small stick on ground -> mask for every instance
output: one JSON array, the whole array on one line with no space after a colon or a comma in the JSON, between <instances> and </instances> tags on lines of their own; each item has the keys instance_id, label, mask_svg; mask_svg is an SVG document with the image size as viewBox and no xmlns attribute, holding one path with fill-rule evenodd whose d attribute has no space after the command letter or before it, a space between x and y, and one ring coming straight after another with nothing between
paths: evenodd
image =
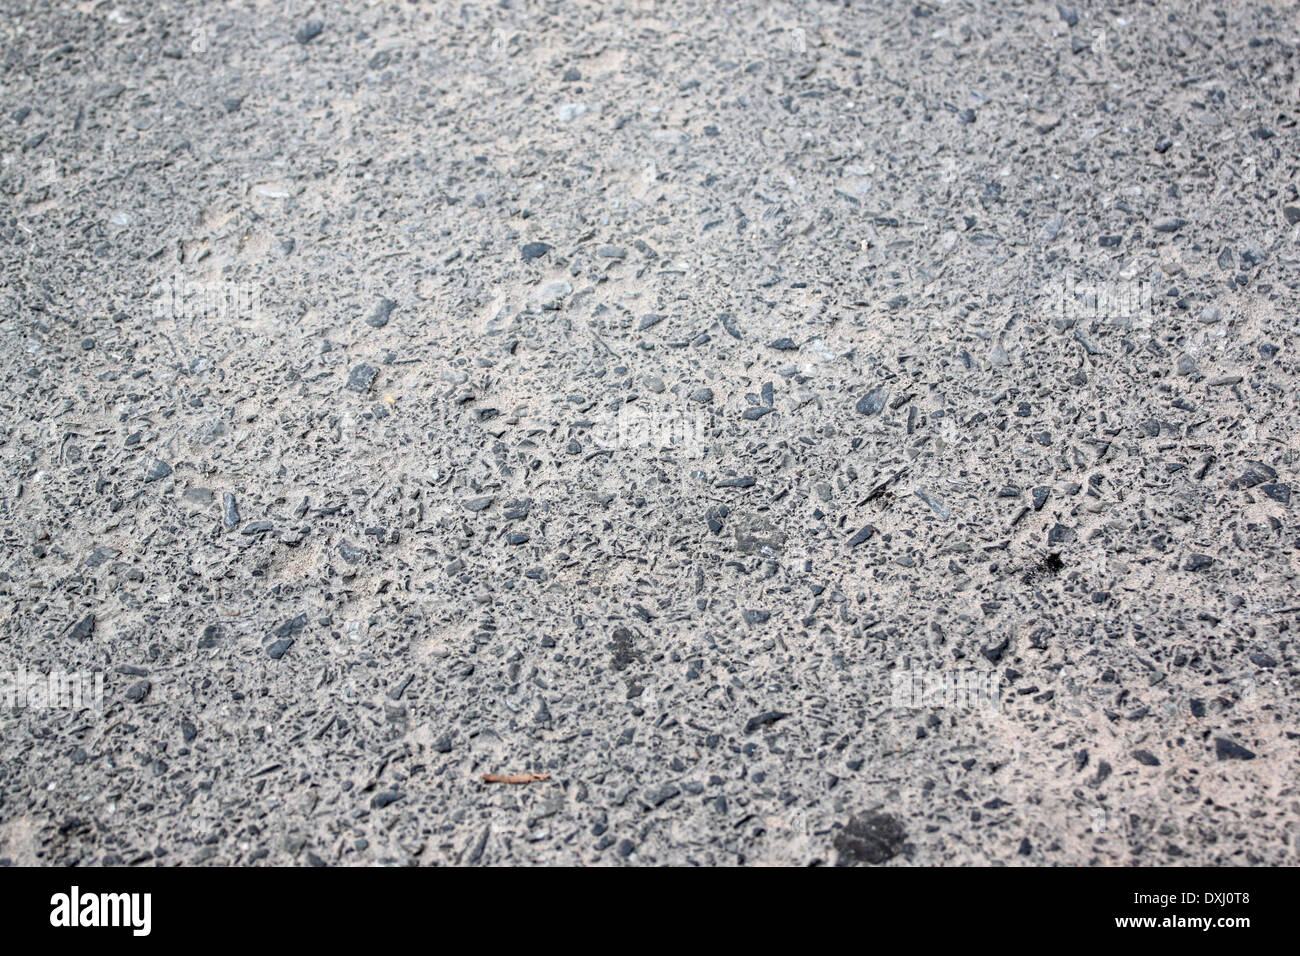
<instances>
[{"instance_id":1,"label":"small stick on ground","mask_svg":"<svg viewBox=\"0 0 1300 956\"><path fill-rule=\"evenodd\" d=\"M485 783L525 784L549 779L550 775L542 773L529 773L508 775L484 773L481 780Z\"/></svg>"}]
</instances>

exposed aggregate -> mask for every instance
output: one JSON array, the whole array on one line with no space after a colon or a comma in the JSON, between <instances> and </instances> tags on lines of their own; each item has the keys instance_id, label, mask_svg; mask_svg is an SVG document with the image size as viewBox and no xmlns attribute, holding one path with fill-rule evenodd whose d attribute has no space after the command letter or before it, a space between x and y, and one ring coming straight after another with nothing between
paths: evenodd
<instances>
[{"instance_id":1,"label":"exposed aggregate","mask_svg":"<svg viewBox=\"0 0 1300 956\"><path fill-rule=\"evenodd\" d=\"M1300 20L1291 6L1235 3L748 2L45 4L6 1L0 23L0 410L0 670L103 670L103 710L0 709L0 859L19 864L1295 864L1300 838L1296 622L1297 320L1300 315ZM899 706L892 692L900 671L991 676L998 706ZM194 311L194 289L218 289L231 307ZM484 784L482 773L550 775L526 785ZM1139 291L1127 309L1087 289ZM166 307L179 276L191 307Z\"/></svg>"}]
</instances>

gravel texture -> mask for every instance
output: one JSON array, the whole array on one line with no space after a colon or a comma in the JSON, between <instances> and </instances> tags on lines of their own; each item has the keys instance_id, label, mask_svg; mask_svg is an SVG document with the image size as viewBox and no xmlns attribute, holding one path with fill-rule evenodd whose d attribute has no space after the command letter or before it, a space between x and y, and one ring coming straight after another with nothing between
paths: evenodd
<instances>
[{"instance_id":1,"label":"gravel texture","mask_svg":"<svg viewBox=\"0 0 1300 956\"><path fill-rule=\"evenodd\" d=\"M0 707L0 860L21 864L1294 864L1300 843L1296 520L1300 49L1294 6L1238 3L710 2L53 4L6 0L0 24L0 369L0 671L100 673L102 704Z\"/></svg>"}]
</instances>

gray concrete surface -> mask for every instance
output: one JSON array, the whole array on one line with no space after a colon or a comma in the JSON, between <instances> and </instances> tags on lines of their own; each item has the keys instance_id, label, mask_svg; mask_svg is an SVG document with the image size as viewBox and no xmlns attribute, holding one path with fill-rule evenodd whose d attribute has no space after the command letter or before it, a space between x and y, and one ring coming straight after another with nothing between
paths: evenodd
<instances>
[{"instance_id":1,"label":"gray concrete surface","mask_svg":"<svg viewBox=\"0 0 1300 956\"><path fill-rule=\"evenodd\" d=\"M6 3L0 21L0 335L4 386L0 422L0 858L14 864L1295 864L1298 842L1296 434L1300 23L1294 4L881 2L270 3ZM49 674L82 679L83 699L48 691ZM482 774L545 774L529 784L484 784Z\"/></svg>"}]
</instances>

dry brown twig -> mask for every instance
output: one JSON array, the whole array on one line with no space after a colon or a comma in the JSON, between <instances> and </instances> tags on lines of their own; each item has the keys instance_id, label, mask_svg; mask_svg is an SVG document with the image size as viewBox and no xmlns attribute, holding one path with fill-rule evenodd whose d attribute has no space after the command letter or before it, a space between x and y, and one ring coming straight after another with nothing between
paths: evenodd
<instances>
[{"instance_id":1,"label":"dry brown twig","mask_svg":"<svg viewBox=\"0 0 1300 956\"><path fill-rule=\"evenodd\" d=\"M485 783L525 784L549 779L550 775L543 773L529 773L508 775L484 773L481 780Z\"/></svg>"}]
</instances>

